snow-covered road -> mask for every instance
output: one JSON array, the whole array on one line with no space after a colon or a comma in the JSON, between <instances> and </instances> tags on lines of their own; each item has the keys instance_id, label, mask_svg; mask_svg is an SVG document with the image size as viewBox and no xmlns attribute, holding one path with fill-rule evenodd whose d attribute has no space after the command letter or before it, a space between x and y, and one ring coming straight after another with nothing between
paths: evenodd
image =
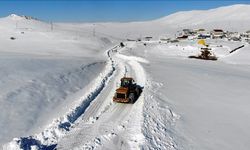
<instances>
[{"instance_id":1,"label":"snow-covered road","mask_svg":"<svg viewBox=\"0 0 250 150\"><path fill-rule=\"evenodd\" d=\"M135 81L141 86L144 87L146 83L146 75L140 63L142 59L144 63L148 61L143 59L138 57L131 56L127 56L117 53L113 53L111 54L115 64L116 71L112 78L98 97L94 100L86 111L83 115L81 119L79 119L71 132L58 143L58 149L72 149L76 148L82 149L86 148L113 149L138 149L142 145L144 138L141 127L143 122L143 112L142 114L144 99L144 92L134 104L121 104L112 102L112 98L115 90L119 84L120 80L124 75L134 77Z\"/></svg>"},{"instance_id":2,"label":"snow-covered road","mask_svg":"<svg viewBox=\"0 0 250 150\"><path fill-rule=\"evenodd\" d=\"M69 149L85 147L86 148L94 148L100 146L103 148L107 148L113 145L113 149L121 148L128 149L138 149L144 141L144 137L142 131L143 115L144 91L134 104L125 104L113 103L112 99L115 90L119 84L120 80L124 75L134 77L135 81L143 88L146 84L146 75L143 68L140 63L148 63L148 61L140 57L130 56L119 54L122 49L115 45L115 47L107 51L108 61L106 68L102 74L94 81L92 87L88 93L80 100L79 104L70 111L64 116L56 120L51 124L40 134L25 138L16 139L3 148L8 149L25 148L29 147L44 148L58 147L60 149Z\"/></svg>"}]
</instances>

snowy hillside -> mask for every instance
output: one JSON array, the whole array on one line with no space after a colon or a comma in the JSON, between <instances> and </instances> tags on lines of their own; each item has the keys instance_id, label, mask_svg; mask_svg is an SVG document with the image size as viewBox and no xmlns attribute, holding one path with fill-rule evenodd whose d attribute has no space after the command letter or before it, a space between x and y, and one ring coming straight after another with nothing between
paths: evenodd
<instances>
[{"instance_id":1,"label":"snowy hillside","mask_svg":"<svg viewBox=\"0 0 250 150\"><path fill-rule=\"evenodd\" d=\"M210 39L206 40L213 53L218 57L218 61L212 61L189 59L188 56L199 54L202 46L198 43L198 39L187 39L176 42L168 42L160 40L162 37L173 38L178 30L186 28L203 28L208 29L219 28L232 31L246 31L250 29L250 21L248 17L250 5L235 5L203 11L179 12L156 20L144 22L116 23L48 23L26 16L11 15L0 19L0 51L0 88L0 107L2 111L0 115L0 127L5 130L0 130L0 144L5 150L56 149L165 149L171 150L200 149L224 149L233 150L238 149L247 150L250 146L249 142L250 134L248 128L250 124L249 118L250 76L250 53L249 44L245 41L231 41L227 39ZM138 85L142 87L142 93L134 104L127 104L117 103L112 101L115 91L120 86L120 78L125 75L133 77ZM235 52L230 53L233 49L245 45ZM146 41L146 36L152 36L152 40ZM121 46L119 42L123 42L125 46Z\"/></svg>"},{"instance_id":2,"label":"snowy hillside","mask_svg":"<svg viewBox=\"0 0 250 150\"><path fill-rule=\"evenodd\" d=\"M140 22L116 23L117 22L105 23L95 23L95 28L97 33L101 33L103 35L109 35L109 37L112 32L112 37L115 38L125 39L129 38L133 39L145 36L152 36L156 37L168 35L169 36L173 35L178 30L189 28L203 28L207 29L222 28L225 30L241 31L245 31L250 30L249 28L250 20L248 16L250 12L250 5L234 5L232 6L227 6L209 10L205 10L199 11L200 10L178 12L162 18L150 21ZM93 24L85 24L80 27L86 27L89 29L93 29ZM79 24L69 25L73 27L79 28Z\"/></svg>"},{"instance_id":3,"label":"snowy hillside","mask_svg":"<svg viewBox=\"0 0 250 150\"><path fill-rule=\"evenodd\" d=\"M210 29L217 28L223 28L229 30L242 31L249 30L250 19L249 16L250 10L250 6L248 5L235 5L231 6L227 6L209 10L205 10L201 11L197 10L195 11L181 12L175 13L166 17L157 20L157 22L162 23L169 25L174 25L179 27L177 28L186 28L190 27L199 28L206 28Z\"/></svg>"},{"instance_id":4,"label":"snowy hillside","mask_svg":"<svg viewBox=\"0 0 250 150\"><path fill-rule=\"evenodd\" d=\"M60 112L64 113L65 109L69 109L72 102L72 93L83 92L86 87L95 76L101 71L105 64L101 49L111 45L111 41L103 40L105 38L89 36L93 33L78 33L77 30L72 32L62 27L53 26L55 30L51 31L50 24L42 22L37 20L29 19L15 15L11 15L7 17L0 19L0 31L1 29L0 42L1 47L0 50L1 71L0 75L1 79L0 85L1 91L0 107L2 111L0 115L0 124L3 130L0 131L0 143L2 144L11 140L12 138L38 132L43 129L43 126L52 121L53 118L60 116ZM10 40L12 36L16 40ZM18 22L18 28L15 27Z\"/></svg>"}]
</instances>

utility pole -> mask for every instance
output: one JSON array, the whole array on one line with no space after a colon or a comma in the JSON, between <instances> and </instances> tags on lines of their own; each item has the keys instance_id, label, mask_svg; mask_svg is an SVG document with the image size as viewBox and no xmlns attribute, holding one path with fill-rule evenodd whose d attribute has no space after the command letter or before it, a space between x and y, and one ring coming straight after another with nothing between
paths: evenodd
<instances>
[{"instance_id":1,"label":"utility pole","mask_svg":"<svg viewBox=\"0 0 250 150\"><path fill-rule=\"evenodd\" d=\"M94 38L96 33L95 28L95 24L93 24L93 36Z\"/></svg>"},{"instance_id":2,"label":"utility pole","mask_svg":"<svg viewBox=\"0 0 250 150\"><path fill-rule=\"evenodd\" d=\"M52 32L53 30L53 23L54 22L50 21L51 29Z\"/></svg>"}]
</instances>

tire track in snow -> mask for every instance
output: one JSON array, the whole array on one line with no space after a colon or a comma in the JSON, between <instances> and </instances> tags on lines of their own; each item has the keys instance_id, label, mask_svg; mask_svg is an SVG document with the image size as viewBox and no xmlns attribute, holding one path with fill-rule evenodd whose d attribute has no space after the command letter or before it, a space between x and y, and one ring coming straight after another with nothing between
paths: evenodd
<instances>
[{"instance_id":1,"label":"tire track in snow","mask_svg":"<svg viewBox=\"0 0 250 150\"><path fill-rule=\"evenodd\" d=\"M108 93L107 95L104 90L98 99L97 98L89 108L89 113L83 115L83 120L81 120L74 131L63 139L58 146L59 149L106 149L104 148L113 149L139 149L140 145L143 144L144 138L141 130L143 119L142 120L143 114L142 114L144 99L144 94L133 104L128 104L112 103L112 97L116 88L114 84L109 88L105 87ZM113 58L115 63L117 63L116 71L120 72L116 75L115 79L117 83L127 70L129 75L135 78L136 82L142 86L144 86L146 81L146 76L144 71L141 65L136 61L144 59L137 57L132 57L119 54L115 54ZM104 101L111 102L108 109L106 109L100 113L96 112L92 114L93 110L100 111L101 108L98 106L100 101ZM94 118L93 122L88 122L91 121L91 115L93 119ZM96 116L96 114L100 114Z\"/></svg>"},{"instance_id":2,"label":"tire track in snow","mask_svg":"<svg viewBox=\"0 0 250 150\"><path fill-rule=\"evenodd\" d=\"M58 149L63 149L67 150L68 149L77 148L79 145L79 149L84 146L86 148L92 149L96 145L100 145L97 143L100 143L96 139L98 135L102 134L102 136L106 138L110 136L114 136L113 132L108 134L107 135L106 130L109 130L110 127L104 123L99 123L100 120L105 120L106 118L105 114L108 113L112 113L114 109L116 109L115 105L112 101L112 99L116 86L115 84L119 82L121 77L124 75L123 69L125 69L119 65L116 65L116 71L112 77L112 79L97 98L96 100L92 102L90 106L83 115L82 119L79 119L75 126L73 130L59 142ZM91 144L91 139L93 139L93 141ZM98 104L100 104L101 102L102 106Z\"/></svg>"},{"instance_id":3,"label":"tire track in snow","mask_svg":"<svg viewBox=\"0 0 250 150\"><path fill-rule=\"evenodd\" d=\"M142 145L144 141L144 137L142 133L143 114L142 114L144 102L144 92L143 92L137 101L133 104L114 104L113 107L111 114L112 115L107 118L107 123L112 122L117 124L118 126L114 126L111 133L114 133L115 135L112 140L110 138L110 141L105 141L101 147L105 147L105 145L111 145L115 138L117 144L115 148L122 149L139 149L141 145ZM142 58L133 56L129 56L118 54L115 57L119 59L115 61L122 63L121 67L128 71L129 75L133 77L139 85L143 87L145 85L146 81L146 75L143 68L139 62L148 63L148 61L147 61Z\"/></svg>"},{"instance_id":4,"label":"tire track in snow","mask_svg":"<svg viewBox=\"0 0 250 150\"><path fill-rule=\"evenodd\" d=\"M160 98L161 93L157 92L162 85L161 83L157 83L153 82L149 78L145 76L146 74L143 68L139 62L144 63L148 63L148 61L144 59L133 56L118 55L118 57L128 60L128 63L134 67L137 72L136 77L138 79L137 82L139 85L143 85L145 87L142 94L144 100L139 102L143 102L143 110L141 110L143 116L141 121L135 121L136 123L134 126L138 125L138 122L142 122L140 127L136 127L139 129L140 128L142 133L144 137L144 142L140 145L140 149L161 149L176 150L177 146L171 134L173 134L171 128L175 123L175 121L181 117L176 114L167 106L159 106L159 103L157 102ZM136 138L136 133L135 136Z\"/></svg>"}]
</instances>

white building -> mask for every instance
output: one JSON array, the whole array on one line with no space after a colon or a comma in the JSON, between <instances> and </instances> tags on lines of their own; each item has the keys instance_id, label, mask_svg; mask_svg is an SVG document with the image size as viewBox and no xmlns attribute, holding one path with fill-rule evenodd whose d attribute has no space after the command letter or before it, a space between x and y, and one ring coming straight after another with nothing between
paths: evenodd
<instances>
[{"instance_id":1,"label":"white building","mask_svg":"<svg viewBox=\"0 0 250 150\"><path fill-rule=\"evenodd\" d=\"M211 31L212 38L224 38L225 36L225 32L221 29L213 29L215 30Z\"/></svg>"}]
</instances>

